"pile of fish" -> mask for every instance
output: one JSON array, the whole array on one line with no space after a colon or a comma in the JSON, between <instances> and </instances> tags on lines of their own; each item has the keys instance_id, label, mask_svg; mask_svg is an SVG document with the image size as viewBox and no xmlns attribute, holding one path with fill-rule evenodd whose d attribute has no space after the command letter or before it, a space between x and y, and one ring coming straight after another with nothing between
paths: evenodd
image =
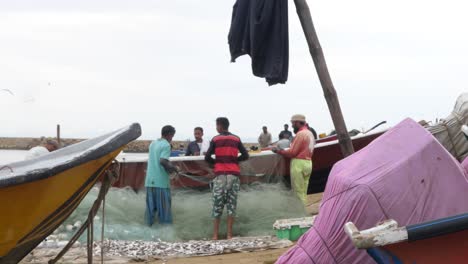
<instances>
[{"instance_id":1,"label":"pile of fish","mask_svg":"<svg viewBox=\"0 0 468 264\"><path fill-rule=\"evenodd\" d=\"M39 248L49 248L64 247L67 243L68 245L68 238L71 237L73 231L74 232L81 227L82 223L81 221L76 221L73 225L69 224L65 226L66 225L63 225L59 226L56 230L37 246ZM77 247L81 246L80 242L76 241L73 246Z\"/></svg>"},{"instance_id":2,"label":"pile of fish","mask_svg":"<svg viewBox=\"0 0 468 264\"><path fill-rule=\"evenodd\" d=\"M273 248L284 248L292 245L292 242L288 240L278 240L273 237L267 236L265 237L249 237L237 238L230 240L211 241L207 240L195 240L183 242L146 241L139 240L135 241L109 240L104 240L104 252L106 256L122 256L138 258L139 257L180 257L201 256L214 255L226 253L237 252L258 251ZM101 247L100 243L94 243L94 255L101 255Z\"/></svg>"}]
</instances>

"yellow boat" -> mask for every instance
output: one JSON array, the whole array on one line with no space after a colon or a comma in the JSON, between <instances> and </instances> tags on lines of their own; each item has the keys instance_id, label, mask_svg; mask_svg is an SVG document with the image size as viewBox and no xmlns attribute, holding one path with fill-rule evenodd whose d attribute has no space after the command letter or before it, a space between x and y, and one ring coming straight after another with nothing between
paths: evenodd
<instances>
[{"instance_id":1,"label":"yellow boat","mask_svg":"<svg viewBox=\"0 0 468 264\"><path fill-rule=\"evenodd\" d=\"M139 124L135 124L111 133L70 146L34 159L8 164L0 169L0 263L17 263L49 235L71 214L114 159L121 151L125 145L141 136L141 129Z\"/></svg>"}]
</instances>

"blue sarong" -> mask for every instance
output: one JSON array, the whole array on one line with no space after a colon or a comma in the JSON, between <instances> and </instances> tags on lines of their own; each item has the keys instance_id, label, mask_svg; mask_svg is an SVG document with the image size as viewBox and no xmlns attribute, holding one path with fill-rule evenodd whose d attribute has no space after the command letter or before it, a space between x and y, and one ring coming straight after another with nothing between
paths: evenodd
<instances>
[{"instance_id":1,"label":"blue sarong","mask_svg":"<svg viewBox=\"0 0 468 264\"><path fill-rule=\"evenodd\" d=\"M171 194L169 188L147 187L146 190L146 200L145 223L151 227L155 221L156 213L158 218L159 223L166 224L172 224L171 201Z\"/></svg>"}]
</instances>

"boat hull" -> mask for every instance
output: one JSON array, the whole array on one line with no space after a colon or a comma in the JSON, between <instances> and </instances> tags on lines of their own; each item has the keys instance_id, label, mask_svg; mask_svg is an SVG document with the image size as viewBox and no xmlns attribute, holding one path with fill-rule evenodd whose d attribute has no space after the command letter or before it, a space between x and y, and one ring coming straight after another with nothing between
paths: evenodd
<instances>
[{"instance_id":1,"label":"boat hull","mask_svg":"<svg viewBox=\"0 0 468 264\"><path fill-rule=\"evenodd\" d=\"M241 174L240 179L243 184L255 182L269 182L274 181L275 176L285 176L286 183L289 183L289 160L282 158L277 155L270 152L269 155L261 155L254 153L247 162L241 163ZM317 146L314 151L313 160L313 169L309 184L308 193L314 193L323 192L331 169L335 163L344 158L338 142L324 142L326 143ZM182 158L170 158L174 163L185 171L190 173L192 177L186 177L182 176L171 180L172 187L177 188L207 188L209 185L206 179L212 178L213 173L202 157L184 157ZM121 171L119 181L114 184L114 187L124 188L128 186L136 190L143 189L146 172L147 161L129 162L122 162ZM356 151L360 150L385 132L380 132L360 137L353 138L353 144ZM196 180L197 176L205 179Z\"/></svg>"},{"instance_id":2,"label":"boat hull","mask_svg":"<svg viewBox=\"0 0 468 264\"><path fill-rule=\"evenodd\" d=\"M0 171L0 210L3 214L0 218L0 263L17 263L56 229L64 221L68 218L116 157L122 150L125 145L140 136L142 130L137 123L131 126L94 139L88 140L34 159L13 163L3 167Z\"/></svg>"},{"instance_id":3,"label":"boat hull","mask_svg":"<svg viewBox=\"0 0 468 264\"><path fill-rule=\"evenodd\" d=\"M379 264L417 264L422 263L426 264L453 263L465 263L468 259L468 230L435 237L428 239L400 243L387 245L380 248L369 249L368 252Z\"/></svg>"},{"instance_id":4,"label":"boat hull","mask_svg":"<svg viewBox=\"0 0 468 264\"><path fill-rule=\"evenodd\" d=\"M114 158L121 151L118 150L97 160L89 162L58 174L52 177L37 181L5 188L0 191L0 201L15 201L10 203L0 203L0 210L4 216L0 220L0 256L3 256L0 261L8 263L20 259L37 245L57 228L76 208Z\"/></svg>"}]
</instances>

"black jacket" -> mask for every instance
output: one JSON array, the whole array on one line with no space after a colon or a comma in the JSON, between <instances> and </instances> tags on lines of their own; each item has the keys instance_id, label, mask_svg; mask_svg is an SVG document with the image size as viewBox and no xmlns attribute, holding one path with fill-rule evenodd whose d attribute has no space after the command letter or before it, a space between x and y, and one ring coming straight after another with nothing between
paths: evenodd
<instances>
[{"instance_id":1,"label":"black jacket","mask_svg":"<svg viewBox=\"0 0 468 264\"><path fill-rule=\"evenodd\" d=\"M288 74L289 46L288 41L288 7L287 0L237 0L233 8L232 19L228 39L232 63L241 55L249 54L252 60L252 70L254 75L260 77L265 77L269 85L280 83L284 84L287 80Z\"/></svg>"}]
</instances>

